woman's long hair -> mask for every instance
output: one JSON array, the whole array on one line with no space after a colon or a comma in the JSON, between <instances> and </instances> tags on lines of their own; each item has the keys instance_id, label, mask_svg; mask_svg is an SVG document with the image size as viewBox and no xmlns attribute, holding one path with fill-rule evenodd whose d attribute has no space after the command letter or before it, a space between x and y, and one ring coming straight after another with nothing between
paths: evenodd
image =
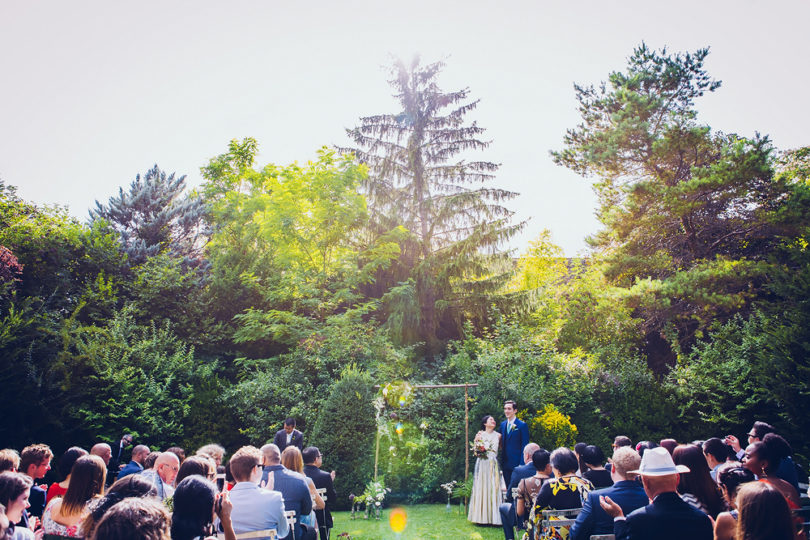
<instances>
[{"instance_id":1,"label":"woman's long hair","mask_svg":"<svg viewBox=\"0 0 810 540\"><path fill-rule=\"evenodd\" d=\"M763 482L749 482L739 488L736 503L739 514L736 532L736 540L790 540L794 539L793 519L786 500L778 490Z\"/></svg>"},{"instance_id":2,"label":"woman's long hair","mask_svg":"<svg viewBox=\"0 0 810 540\"><path fill-rule=\"evenodd\" d=\"M78 458L71 469L70 482L62 501L60 511L63 516L72 516L82 513L87 503L95 497L103 494L106 477L106 465L100 456L92 455L87 455Z\"/></svg>"},{"instance_id":3,"label":"woman's long hair","mask_svg":"<svg viewBox=\"0 0 810 540\"><path fill-rule=\"evenodd\" d=\"M706 460L700 447L691 444L678 446L673 453L673 459L676 465L685 465L690 469L690 473L681 473L677 491L682 494L689 493L695 496L705 507L710 515L714 518L723 510L725 505L716 483L712 480Z\"/></svg>"},{"instance_id":4,"label":"woman's long hair","mask_svg":"<svg viewBox=\"0 0 810 540\"><path fill-rule=\"evenodd\" d=\"M174 511L172 516L171 531L171 540L191 540L197 537L210 534L214 504L217 492L216 485L199 475L193 475L187 477L178 485L173 497Z\"/></svg>"},{"instance_id":5,"label":"woman's long hair","mask_svg":"<svg viewBox=\"0 0 810 540\"><path fill-rule=\"evenodd\" d=\"M200 475L210 480L212 475L216 474L216 465L212 458L201 455L187 457L181 464L175 481L178 486L184 478L194 475Z\"/></svg>"},{"instance_id":6,"label":"woman's long hair","mask_svg":"<svg viewBox=\"0 0 810 540\"><path fill-rule=\"evenodd\" d=\"M88 451L78 446L68 448L60 458L58 462L58 469L64 481L71 473L72 468L75 463L80 457L88 455Z\"/></svg>"},{"instance_id":7,"label":"woman's long hair","mask_svg":"<svg viewBox=\"0 0 810 540\"><path fill-rule=\"evenodd\" d=\"M303 460L301 452L296 446L287 446L281 454L281 464L288 469L296 472L303 473Z\"/></svg>"}]
</instances>

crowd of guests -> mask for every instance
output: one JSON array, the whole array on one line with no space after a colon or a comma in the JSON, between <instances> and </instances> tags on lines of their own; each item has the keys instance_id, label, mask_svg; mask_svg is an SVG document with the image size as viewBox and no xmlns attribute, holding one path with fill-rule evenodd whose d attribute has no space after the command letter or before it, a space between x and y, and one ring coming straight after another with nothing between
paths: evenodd
<instances>
[{"instance_id":1,"label":"crowd of guests","mask_svg":"<svg viewBox=\"0 0 810 540\"><path fill-rule=\"evenodd\" d=\"M223 467L225 449L215 444L204 446L187 458L183 448L173 447L161 452L153 452L145 445L135 445L128 464L119 464L124 448L133 443L131 435L123 437L115 450L102 442L88 450L78 447L68 448L56 462L63 480L46 485L37 484L50 470L54 455L46 444L32 444L18 453L15 449L0 450L0 539L25 540L48 538L79 538L103 540L196 540L224 535L227 540L235 540L238 534L251 533L250 537L301 540L327 540L332 524L330 505L335 502L334 472L321 471L322 455L316 446L303 448L303 438L293 419L286 419L285 428L277 433L273 443L261 447L245 446L237 450Z\"/></svg>"},{"instance_id":2,"label":"crowd of guests","mask_svg":"<svg viewBox=\"0 0 810 540\"><path fill-rule=\"evenodd\" d=\"M506 540L514 540L516 527L526 540L547 540L556 539L587 540L593 535L615 535L616 539L773 540L806 539L802 518L797 512L801 507L798 478L800 474L793 460L791 446L766 423L757 421L747 435L748 445L744 449L737 437L729 436L682 444L670 438L659 442L643 441L634 445L628 437L618 436L614 439L612 457L606 460L601 448L583 443L577 444L574 449L558 448L550 452L533 443L526 445L523 455L525 464L514 469L500 512ZM556 515L563 510L573 510L572 516Z\"/></svg>"}]
</instances>

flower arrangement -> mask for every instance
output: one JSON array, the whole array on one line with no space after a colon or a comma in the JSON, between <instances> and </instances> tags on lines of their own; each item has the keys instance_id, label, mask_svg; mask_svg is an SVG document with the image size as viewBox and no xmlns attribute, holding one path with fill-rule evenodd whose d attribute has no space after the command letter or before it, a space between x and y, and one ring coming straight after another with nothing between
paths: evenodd
<instances>
[{"instance_id":1,"label":"flower arrangement","mask_svg":"<svg viewBox=\"0 0 810 540\"><path fill-rule=\"evenodd\" d=\"M372 481L367 484L365 490L360 496L350 495L350 501L352 505L351 519L355 519L355 515L359 510L361 505L365 505L364 515L364 519L369 519L370 514L380 521L382 514L382 508L386 495L391 492L391 489L385 487L383 477L376 481Z\"/></svg>"},{"instance_id":2,"label":"flower arrangement","mask_svg":"<svg viewBox=\"0 0 810 540\"><path fill-rule=\"evenodd\" d=\"M484 440L480 439L476 437L476 439L470 443L471 450L475 457L479 459L489 459L489 453L497 453L497 448L493 442L488 442Z\"/></svg>"}]
</instances>

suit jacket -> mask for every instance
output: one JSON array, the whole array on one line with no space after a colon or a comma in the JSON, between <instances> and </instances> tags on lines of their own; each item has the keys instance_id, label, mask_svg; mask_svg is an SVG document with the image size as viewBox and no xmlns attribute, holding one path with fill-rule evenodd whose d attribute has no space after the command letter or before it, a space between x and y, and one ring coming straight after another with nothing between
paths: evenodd
<instances>
[{"instance_id":1,"label":"suit jacket","mask_svg":"<svg viewBox=\"0 0 810 540\"><path fill-rule=\"evenodd\" d=\"M325 507L323 511L316 510L316 516L318 516L319 526L329 528L333 528L333 521L331 513L331 509L336 502L337 496L331 474L321 470L317 467L313 465L304 465L304 474L313 480L316 489L326 488L326 496ZM323 522L321 519L321 513L323 516Z\"/></svg>"},{"instance_id":2,"label":"suit jacket","mask_svg":"<svg viewBox=\"0 0 810 540\"><path fill-rule=\"evenodd\" d=\"M614 523L614 530L617 540L681 540L685 539L696 540L713 540L713 528L711 520L707 515L683 501L677 493L673 492L660 493L652 503L636 510L629 514L625 520L619 520Z\"/></svg>"},{"instance_id":3,"label":"suit jacket","mask_svg":"<svg viewBox=\"0 0 810 540\"><path fill-rule=\"evenodd\" d=\"M45 508L47 491L41 487L34 484L30 489L29 501L30 505L28 512L32 515L41 519Z\"/></svg>"},{"instance_id":4,"label":"suit jacket","mask_svg":"<svg viewBox=\"0 0 810 540\"><path fill-rule=\"evenodd\" d=\"M599 504L599 496L608 496L621 507L625 517L637 509L647 505L650 501L642 486L639 482L626 480L618 482L611 487L591 492L585 501L582 509L570 531L570 540L588 540L591 535L612 534L614 530L613 518L606 514Z\"/></svg>"},{"instance_id":5,"label":"suit jacket","mask_svg":"<svg viewBox=\"0 0 810 540\"><path fill-rule=\"evenodd\" d=\"M282 452L288 446L287 441L287 434L285 430L281 429L276 434L274 437L274 443ZM292 433L291 443L290 444L299 448L299 450L303 450L303 434L295 428Z\"/></svg>"},{"instance_id":6,"label":"suit jacket","mask_svg":"<svg viewBox=\"0 0 810 540\"><path fill-rule=\"evenodd\" d=\"M273 474L273 482L272 489L282 494L285 510L295 510L296 514L295 519L294 538L298 540L302 533L300 521L300 516L310 514L312 510L312 498L304 475L287 469L281 465L272 465L263 467L263 475L259 485L263 485L268 479L269 475Z\"/></svg>"},{"instance_id":7,"label":"suit jacket","mask_svg":"<svg viewBox=\"0 0 810 540\"><path fill-rule=\"evenodd\" d=\"M143 470L143 466L139 463L133 460L134 461L130 461L125 467L124 466L118 474L116 479L121 479L129 475L134 474L138 474Z\"/></svg>"},{"instance_id":8,"label":"suit jacket","mask_svg":"<svg viewBox=\"0 0 810 540\"><path fill-rule=\"evenodd\" d=\"M515 468L512 473L510 483L507 489L505 501L513 504L512 489L518 487L520 480L534 476L537 472L533 462L528 463Z\"/></svg>"},{"instance_id":9,"label":"suit jacket","mask_svg":"<svg viewBox=\"0 0 810 540\"><path fill-rule=\"evenodd\" d=\"M524 447L529 443L529 436L528 425L524 422L516 418L514 424L514 429L507 433L508 420L504 420L500 425L501 441L503 449L501 457L501 463L503 469L513 470L522 464L522 456Z\"/></svg>"}]
</instances>

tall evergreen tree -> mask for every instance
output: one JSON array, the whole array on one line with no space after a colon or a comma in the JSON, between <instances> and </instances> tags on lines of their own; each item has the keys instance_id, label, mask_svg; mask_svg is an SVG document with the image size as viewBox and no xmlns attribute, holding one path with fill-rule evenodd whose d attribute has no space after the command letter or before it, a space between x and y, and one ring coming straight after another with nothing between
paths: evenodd
<instances>
[{"instance_id":1,"label":"tall evergreen tree","mask_svg":"<svg viewBox=\"0 0 810 540\"><path fill-rule=\"evenodd\" d=\"M124 250L128 255L131 266L142 264L147 258L162 253L169 253L173 256L182 258L193 266L201 259L202 250L209 234L206 219L207 208L202 199L184 194L186 175L175 177L175 173L168 175L156 165L142 177L139 173L126 192L121 187L117 196L111 197L106 205L96 202L96 208L90 210L91 221L106 219L120 235Z\"/></svg>"},{"instance_id":2,"label":"tall evergreen tree","mask_svg":"<svg viewBox=\"0 0 810 540\"><path fill-rule=\"evenodd\" d=\"M487 186L499 166L493 162L459 159L470 152L484 150L491 144L481 138L485 130L474 122L466 123L465 118L480 102L468 100L469 89L447 92L439 88L436 78L444 65L441 61L421 66L417 57L408 66L399 60L392 66L390 83L401 108L399 112L360 118L360 126L346 131L357 147L341 149L352 153L369 166L370 175L365 185L369 205L372 235L381 236L404 228L408 234L401 242L401 255L396 266L377 276L376 294L382 294L387 326L404 342L423 341L431 351L444 339L458 337L463 319L484 320L488 306L505 298L497 295L512 269L508 254L502 250L503 243L524 225L511 223L512 212L499 203L515 197L515 193Z\"/></svg>"}]
</instances>

